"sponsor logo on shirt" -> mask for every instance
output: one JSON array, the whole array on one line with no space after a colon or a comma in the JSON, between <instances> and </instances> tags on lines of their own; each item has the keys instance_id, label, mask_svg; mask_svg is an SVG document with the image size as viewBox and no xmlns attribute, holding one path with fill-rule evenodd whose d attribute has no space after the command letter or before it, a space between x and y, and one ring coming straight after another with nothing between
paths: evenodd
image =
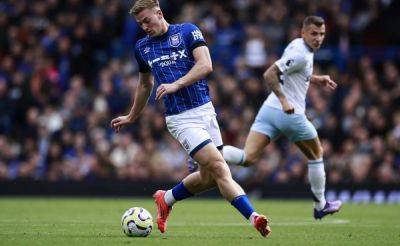
<instances>
[{"instance_id":1,"label":"sponsor logo on shirt","mask_svg":"<svg viewBox=\"0 0 400 246\"><path fill-rule=\"evenodd\" d=\"M161 56L154 59L152 61L148 60L148 64L152 69L153 65L153 64L158 63L158 65L162 67L169 66L175 64L176 64L176 60L188 57L185 52L187 50L183 49L182 50L178 50L178 53L174 52L173 52L170 54Z\"/></svg>"}]
</instances>

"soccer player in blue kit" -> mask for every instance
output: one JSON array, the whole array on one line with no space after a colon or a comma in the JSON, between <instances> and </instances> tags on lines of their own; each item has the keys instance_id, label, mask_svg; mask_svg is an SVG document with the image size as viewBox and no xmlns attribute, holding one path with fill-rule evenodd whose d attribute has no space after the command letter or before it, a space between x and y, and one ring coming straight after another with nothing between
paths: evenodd
<instances>
[{"instance_id":1,"label":"soccer player in blue kit","mask_svg":"<svg viewBox=\"0 0 400 246\"><path fill-rule=\"evenodd\" d=\"M208 86L205 77L212 72L212 64L208 48L201 32L195 25L188 23L174 25L167 23L160 8L158 0L136 0L130 12L147 35L136 43L135 54L139 67L139 84L135 93L133 105L127 115L117 117L111 121L111 125L118 133L122 126L133 123L139 116L147 102L153 88L154 78L157 83L156 99L163 99L166 109L166 122L168 130L181 144L188 153L199 165L199 170L189 175L180 183L168 191L158 190L153 196L157 205L157 222L158 228L163 234L166 230L168 217L174 203L192 196L196 194L217 186L223 197L227 200L265 237L270 233L270 228L266 217L255 212L248 198L243 190L232 178L229 168L220 151L223 145L215 111L210 99Z\"/></svg>"}]
</instances>

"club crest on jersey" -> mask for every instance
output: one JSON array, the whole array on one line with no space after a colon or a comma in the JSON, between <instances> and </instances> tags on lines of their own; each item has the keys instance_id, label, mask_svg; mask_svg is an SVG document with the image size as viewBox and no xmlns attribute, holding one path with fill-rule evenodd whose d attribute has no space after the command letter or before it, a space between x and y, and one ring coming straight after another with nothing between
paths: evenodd
<instances>
[{"instance_id":1,"label":"club crest on jersey","mask_svg":"<svg viewBox=\"0 0 400 246\"><path fill-rule=\"evenodd\" d=\"M169 42L170 46L174 47L178 47L181 43L182 40L181 37L180 33L176 33L178 34L175 34L171 36L170 35Z\"/></svg>"},{"instance_id":2,"label":"club crest on jersey","mask_svg":"<svg viewBox=\"0 0 400 246\"><path fill-rule=\"evenodd\" d=\"M288 59L285 65L288 67L289 67L293 64L294 60L293 59L289 59L289 61Z\"/></svg>"}]
</instances>

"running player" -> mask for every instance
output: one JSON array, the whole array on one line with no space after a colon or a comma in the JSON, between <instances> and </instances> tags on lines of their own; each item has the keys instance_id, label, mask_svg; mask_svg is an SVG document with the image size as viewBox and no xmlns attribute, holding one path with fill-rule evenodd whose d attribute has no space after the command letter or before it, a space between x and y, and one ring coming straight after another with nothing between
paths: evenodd
<instances>
[{"instance_id":1,"label":"running player","mask_svg":"<svg viewBox=\"0 0 400 246\"><path fill-rule=\"evenodd\" d=\"M135 48L135 54L139 67L139 84L136 91L133 105L128 115L120 116L111 121L111 126L118 132L122 126L133 123L139 116L146 104L154 84L154 78L158 85L156 92L156 99L163 99L166 109L166 123L169 131L181 144L191 157L199 163L199 171L190 174L180 183L168 191L160 190L153 195L158 208L157 221L158 228L163 234L166 230L168 217L174 203L216 186L218 187L222 195L266 238L270 231L267 218L255 212L243 190L232 178L229 168L218 149L222 149L222 140L214 108L210 99L208 86L205 77L212 72L212 64L208 48L201 32L195 25L188 23L173 25L166 22L157 0L137 0L132 7L131 12L140 26L148 35L137 42Z\"/></svg>"},{"instance_id":2,"label":"running player","mask_svg":"<svg viewBox=\"0 0 400 246\"><path fill-rule=\"evenodd\" d=\"M302 30L302 38L295 39L287 46L281 58L266 70L263 76L272 92L261 107L252 126L243 150L232 146L225 146L223 151L224 159L230 164L249 166L258 160L261 156L265 147L280 135L284 135L297 145L308 159L308 176L314 199L314 219L321 219L326 215L338 212L341 207L341 201L334 201L330 202L325 200L325 173L323 159L323 150L315 128L307 119L305 115L305 98L310 83L325 86L332 90L338 86L328 75L318 76L313 74L313 54L320 48L325 36L325 27L324 20L317 16L309 16L304 19Z\"/></svg>"}]
</instances>

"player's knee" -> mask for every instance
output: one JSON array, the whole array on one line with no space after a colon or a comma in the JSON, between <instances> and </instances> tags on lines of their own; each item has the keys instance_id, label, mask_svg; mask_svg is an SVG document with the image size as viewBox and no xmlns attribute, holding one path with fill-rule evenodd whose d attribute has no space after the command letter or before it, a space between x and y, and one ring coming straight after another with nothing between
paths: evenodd
<instances>
[{"instance_id":1,"label":"player's knee","mask_svg":"<svg viewBox=\"0 0 400 246\"><path fill-rule=\"evenodd\" d=\"M323 158L323 150L322 146L318 146L315 150L311 151L311 156L310 156L312 160L316 160L322 158Z\"/></svg>"},{"instance_id":2,"label":"player's knee","mask_svg":"<svg viewBox=\"0 0 400 246\"><path fill-rule=\"evenodd\" d=\"M323 157L323 150L322 146L319 146L317 149L316 153L315 154L316 159L319 159Z\"/></svg>"},{"instance_id":3,"label":"player's knee","mask_svg":"<svg viewBox=\"0 0 400 246\"><path fill-rule=\"evenodd\" d=\"M212 175L214 180L216 180L224 178L227 176L229 176L229 169L226 163L222 160L213 160L215 161L211 161L208 166L209 167L208 169Z\"/></svg>"},{"instance_id":4,"label":"player's knee","mask_svg":"<svg viewBox=\"0 0 400 246\"><path fill-rule=\"evenodd\" d=\"M323 146L320 146L318 156L319 158L323 158L324 151L322 147Z\"/></svg>"},{"instance_id":5,"label":"player's knee","mask_svg":"<svg viewBox=\"0 0 400 246\"><path fill-rule=\"evenodd\" d=\"M246 150L245 154L246 152L246 157L245 162L246 166L248 166L252 165L258 161L259 161L261 155L260 154L256 152L250 152L252 151L247 152Z\"/></svg>"}]
</instances>

